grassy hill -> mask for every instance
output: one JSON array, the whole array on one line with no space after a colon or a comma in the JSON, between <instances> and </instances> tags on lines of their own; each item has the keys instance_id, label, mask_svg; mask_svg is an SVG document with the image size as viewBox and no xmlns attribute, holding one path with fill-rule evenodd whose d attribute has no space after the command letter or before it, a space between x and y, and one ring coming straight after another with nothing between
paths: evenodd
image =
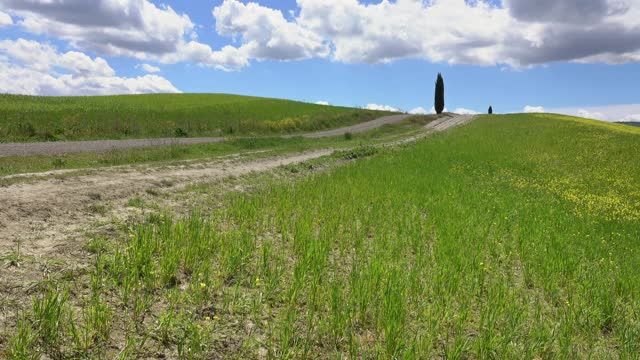
<instances>
[{"instance_id":1,"label":"grassy hill","mask_svg":"<svg viewBox=\"0 0 640 360\"><path fill-rule=\"evenodd\" d=\"M327 106L284 100L221 94L153 94L145 95L82 97L43 97L8 95L0 95L0 141L31 141L142 138L185 136L222 136L230 134L269 134L308 131L344 126L370 120L386 113L352 108Z\"/></svg>"},{"instance_id":2,"label":"grassy hill","mask_svg":"<svg viewBox=\"0 0 640 360\"><path fill-rule=\"evenodd\" d=\"M92 293L68 302L93 304L88 314L114 314L107 322L98 322L90 315L78 325L100 335L98 344L118 344L116 338L146 339L133 357L157 354L158 348L192 357L256 358L260 352L276 358L634 358L640 351L640 277L636 276L640 263L640 166L640 129L563 116L526 114L484 116L468 125L395 150L386 150L348 165L293 182L275 182L251 193L233 193L210 213L174 220L155 216L131 229L100 253L91 274ZM39 318L37 314L29 317L33 324L56 324L55 346L72 343L68 323ZM23 321L20 331L32 338L16 336L9 349L23 349L28 339L39 345L41 329ZM89 346L96 358L107 347ZM156 322L139 320L149 310ZM39 309L44 301L35 299L34 309ZM50 289L45 299L57 299ZM298 167L310 173L314 166Z\"/></svg>"}]
</instances>

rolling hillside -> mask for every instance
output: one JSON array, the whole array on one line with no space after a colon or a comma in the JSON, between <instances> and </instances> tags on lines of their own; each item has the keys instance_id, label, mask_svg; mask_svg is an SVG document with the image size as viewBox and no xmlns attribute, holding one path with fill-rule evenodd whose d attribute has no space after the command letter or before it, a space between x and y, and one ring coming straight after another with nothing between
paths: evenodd
<instances>
[{"instance_id":1,"label":"rolling hillside","mask_svg":"<svg viewBox=\"0 0 640 360\"><path fill-rule=\"evenodd\" d=\"M41 141L172 137L221 136L232 134L277 134L310 131L350 125L370 120L390 113L351 108L327 106L284 100L221 94L153 94L145 95L84 97L45 97L0 95L0 142L21 141Z\"/></svg>"},{"instance_id":2,"label":"rolling hillside","mask_svg":"<svg viewBox=\"0 0 640 360\"><path fill-rule=\"evenodd\" d=\"M210 210L185 217L170 215L174 207L162 208L150 197L129 202L146 215L114 236L92 239L87 246L97 256L81 279L51 273L49 286L41 286L31 308L27 307L6 350L10 355L57 354L109 358L124 352L131 357L248 358L528 358L634 358L640 351L640 277L636 276L640 263L640 166L640 128L547 114L485 115L470 124L410 144L384 150L367 148L341 156L342 165L330 166L331 159L286 167L271 178L253 182L250 190L229 193L223 198L204 195L220 194L218 184L199 185L180 196L201 201L192 207ZM73 330L80 328L94 337L75 337ZM70 292L66 289L87 289L83 292Z\"/></svg>"}]
</instances>

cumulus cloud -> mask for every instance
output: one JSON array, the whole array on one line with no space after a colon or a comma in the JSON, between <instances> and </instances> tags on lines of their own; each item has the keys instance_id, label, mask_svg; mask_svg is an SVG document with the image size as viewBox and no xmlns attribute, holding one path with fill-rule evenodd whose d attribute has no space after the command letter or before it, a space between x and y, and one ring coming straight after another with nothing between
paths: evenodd
<instances>
[{"instance_id":1,"label":"cumulus cloud","mask_svg":"<svg viewBox=\"0 0 640 360\"><path fill-rule=\"evenodd\" d=\"M587 118L612 122L636 121L640 121L640 104L626 104L622 105L599 106L593 107L575 107L553 108L547 109L547 112Z\"/></svg>"},{"instance_id":2,"label":"cumulus cloud","mask_svg":"<svg viewBox=\"0 0 640 360\"><path fill-rule=\"evenodd\" d=\"M253 3L244 4L236 0L226 0L214 10L217 32L222 35L241 38L240 48L250 58L287 60L331 56L334 60L347 63L383 63L405 58L420 58L435 62L489 65L506 64L518 67L561 61L600 62L614 63L640 61L640 20L636 9L640 7L639 0L544 0L543 4L526 0L507 0L502 8L488 1L442 0L425 1L415 0L384 1L370 5L356 0L297 0L298 14L288 21L279 11ZM586 20L590 26L583 26Z\"/></svg>"},{"instance_id":3,"label":"cumulus cloud","mask_svg":"<svg viewBox=\"0 0 640 360\"><path fill-rule=\"evenodd\" d=\"M456 108L453 112L457 114L464 115L475 115L479 114L478 112L473 110L462 108Z\"/></svg>"},{"instance_id":4,"label":"cumulus cloud","mask_svg":"<svg viewBox=\"0 0 640 360\"><path fill-rule=\"evenodd\" d=\"M605 118L603 113L599 112L595 112L583 109L579 109L577 112L577 116L585 118L600 120L604 120Z\"/></svg>"},{"instance_id":5,"label":"cumulus cloud","mask_svg":"<svg viewBox=\"0 0 640 360\"><path fill-rule=\"evenodd\" d=\"M631 114L627 115L619 120L621 122L640 122L640 113L636 114Z\"/></svg>"},{"instance_id":6,"label":"cumulus cloud","mask_svg":"<svg viewBox=\"0 0 640 360\"><path fill-rule=\"evenodd\" d=\"M387 62L402 58L422 58L437 62L462 63L492 65L504 63L515 66L525 66L557 61L599 61L616 62L633 61L640 50L640 20L630 16L630 9L639 5L637 0L545 0L543 4L526 0L512 0L504 2L506 7L493 6L489 1L439 0L425 2L417 0L383 1L377 4L363 4L356 0L297 0L301 12L297 20L330 40L335 48L333 59L351 63L363 62L368 63ZM585 27L585 17L596 22Z\"/></svg>"},{"instance_id":7,"label":"cumulus cloud","mask_svg":"<svg viewBox=\"0 0 640 360\"><path fill-rule=\"evenodd\" d=\"M137 56L142 53L149 54L162 54L175 51L183 37L192 33L194 26L188 16L178 14L170 7L158 7L146 0L79 0L61 1L39 0L0 0L4 8L22 18L19 24L29 32L52 35L65 39L91 50L109 55Z\"/></svg>"},{"instance_id":8,"label":"cumulus cloud","mask_svg":"<svg viewBox=\"0 0 640 360\"><path fill-rule=\"evenodd\" d=\"M144 71L148 73L156 73L161 71L161 69L159 67L148 64L138 64L140 65L136 65L136 68L142 69Z\"/></svg>"},{"instance_id":9,"label":"cumulus cloud","mask_svg":"<svg viewBox=\"0 0 640 360\"><path fill-rule=\"evenodd\" d=\"M329 104L330 106L330 103L326 101L319 101L315 102L315 104L328 106Z\"/></svg>"},{"instance_id":10,"label":"cumulus cloud","mask_svg":"<svg viewBox=\"0 0 640 360\"><path fill-rule=\"evenodd\" d=\"M422 107L418 107L413 109L408 112L411 114L436 114L435 107L432 106L431 109L427 110L426 109ZM468 109L459 107L461 108L456 108L453 112L457 114L464 115L474 115L479 114L479 113L473 110ZM444 108L443 112L448 112L448 108Z\"/></svg>"},{"instance_id":11,"label":"cumulus cloud","mask_svg":"<svg viewBox=\"0 0 640 360\"><path fill-rule=\"evenodd\" d=\"M52 36L67 40L73 48L106 56L124 56L163 63L192 62L228 71L248 66L252 60L295 60L330 57L334 61L349 63L385 63L408 57L446 63L525 67L554 62L596 62L615 63L640 62L640 0L504 0L500 2L487 0L387 0L371 3L355 0L296 0L297 8L286 15L281 11L249 1L224 0L212 10L217 34L229 38L231 43L217 50L197 40L196 26L187 15L178 13L167 5L156 5L148 0L0 0L0 8L12 16L0 16L0 25L15 22L27 32Z\"/></svg>"},{"instance_id":12,"label":"cumulus cloud","mask_svg":"<svg viewBox=\"0 0 640 360\"><path fill-rule=\"evenodd\" d=\"M25 66L41 72L46 72L55 67L69 71L79 75L113 76L115 72L104 59L99 57L92 59L83 53L72 51L63 54L59 54L55 48L49 45L30 40L19 39L15 40L6 40L0 41L0 51L14 59L20 61Z\"/></svg>"},{"instance_id":13,"label":"cumulus cloud","mask_svg":"<svg viewBox=\"0 0 640 360\"><path fill-rule=\"evenodd\" d=\"M434 106L433 105L429 111L429 114L435 114L437 113ZM443 110L444 114L445 113L449 112L447 108L445 107Z\"/></svg>"},{"instance_id":14,"label":"cumulus cloud","mask_svg":"<svg viewBox=\"0 0 640 360\"><path fill-rule=\"evenodd\" d=\"M533 106L527 105L523 108L523 112L526 113L543 113L545 112L545 108L541 106Z\"/></svg>"},{"instance_id":15,"label":"cumulus cloud","mask_svg":"<svg viewBox=\"0 0 640 360\"><path fill-rule=\"evenodd\" d=\"M0 11L0 27L11 25L13 24L13 21L10 15Z\"/></svg>"},{"instance_id":16,"label":"cumulus cloud","mask_svg":"<svg viewBox=\"0 0 640 360\"><path fill-rule=\"evenodd\" d=\"M425 108L421 107L417 107L409 111L410 114L421 115L427 114L429 113ZM434 111L435 113L435 110Z\"/></svg>"},{"instance_id":17,"label":"cumulus cloud","mask_svg":"<svg viewBox=\"0 0 640 360\"><path fill-rule=\"evenodd\" d=\"M508 0L507 3L511 14L515 17L526 21L545 22L558 22L584 24L588 23L598 22L608 15L624 12L628 10L628 5L624 1L614 0L565 0L561 1L555 0L539 0L535 1L525 0Z\"/></svg>"},{"instance_id":18,"label":"cumulus cloud","mask_svg":"<svg viewBox=\"0 0 640 360\"><path fill-rule=\"evenodd\" d=\"M197 37L194 24L187 15L176 13L171 7L163 5L159 7L147 0L70 0L66 1L54 0L0 0L0 7L19 18L18 24L27 32L52 36L69 41L72 46L107 56L123 56L146 60L154 60L165 63L189 61L226 70L247 64L247 60L231 58L239 54L225 49L215 51L208 45L193 40Z\"/></svg>"},{"instance_id":19,"label":"cumulus cloud","mask_svg":"<svg viewBox=\"0 0 640 360\"><path fill-rule=\"evenodd\" d=\"M390 112L399 112L400 110L394 107L386 105L372 104L368 104L365 108L369 110L389 111Z\"/></svg>"},{"instance_id":20,"label":"cumulus cloud","mask_svg":"<svg viewBox=\"0 0 640 360\"><path fill-rule=\"evenodd\" d=\"M241 38L243 44L240 48L245 50L249 57L257 59L296 60L317 57L326 57L329 53L329 48L320 35L300 25L295 21L291 22L286 20L281 11L271 9L252 2L245 4L236 0L224 0L222 4L214 8L213 12L216 22L216 29L219 35Z\"/></svg>"},{"instance_id":21,"label":"cumulus cloud","mask_svg":"<svg viewBox=\"0 0 640 360\"><path fill-rule=\"evenodd\" d=\"M363 4L355 0L297 0L301 11L298 21L329 39L335 47L333 59L349 63L371 63L388 62L403 58L424 58L434 61L445 61L453 63L465 63L470 56L482 63L489 63L493 61L492 49L488 49L492 42L503 37L501 33L509 19L507 11L492 8L483 2L468 4L463 0L440 0L426 3L416 0L408 0L393 2L384 1L377 4Z\"/></svg>"},{"instance_id":22,"label":"cumulus cloud","mask_svg":"<svg viewBox=\"0 0 640 360\"><path fill-rule=\"evenodd\" d=\"M133 78L118 77L106 61L100 57L92 58L83 53L72 51L61 53L51 45L30 40L19 39L0 41L0 55L7 60L0 63L0 93L12 93L36 95L97 95L135 93L170 92L180 92L168 80L160 76L150 75Z\"/></svg>"}]
</instances>

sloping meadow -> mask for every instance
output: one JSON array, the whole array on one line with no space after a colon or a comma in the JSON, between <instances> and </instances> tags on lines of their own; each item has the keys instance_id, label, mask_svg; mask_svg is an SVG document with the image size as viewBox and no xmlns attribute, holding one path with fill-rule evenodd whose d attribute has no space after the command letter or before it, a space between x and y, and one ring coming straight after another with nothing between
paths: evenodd
<instances>
[{"instance_id":1,"label":"sloping meadow","mask_svg":"<svg viewBox=\"0 0 640 360\"><path fill-rule=\"evenodd\" d=\"M0 94L0 142L45 141L182 137L283 134L327 129L356 124L390 114L386 112L314 104L275 99L223 94L155 94L108 96L54 97L7 95Z\"/></svg>"},{"instance_id":2,"label":"sloping meadow","mask_svg":"<svg viewBox=\"0 0 640 360\"><path fill-rule=\"evenodd\" d=\"M238 357L314 358L318 357L397 358L509 358L632 357L640 353L640 253L640 134L547 115L486 116L466 126L399 149L385 151L338 168L289 183L269 185L252 194L232 194L214 213L199 213L181 221L156 215L135 228L112 250L97 250L89 288L81 298L87 305L82 311L59 310L79 323L72 332L67 321L49 322L43 306L68 308L64 281L35 299L33 319L25 318L8 347L10 353L117 354L123 356Z\"/></svg>"}]
</instances>

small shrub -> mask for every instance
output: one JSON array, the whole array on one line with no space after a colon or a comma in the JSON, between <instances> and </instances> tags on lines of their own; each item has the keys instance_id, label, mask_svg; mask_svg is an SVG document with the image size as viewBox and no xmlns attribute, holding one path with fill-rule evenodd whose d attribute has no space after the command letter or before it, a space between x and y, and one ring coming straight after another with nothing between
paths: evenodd
<instances>
[{"instance_id":1,"label":"small shrub","mask_svg":"<svg viewBox=\"0 0 640 360\"><path fill-rule=\"evenodd\" d=\"M26 317L19 320L16 334L9 341L7 353L8 358L17 359L40 359L41 356L36 349L37 341L37 335Z\"/></svg>"},{"instance_id":2,"label":"small shrub","mask_svg":"<svg viewBox=\"0 0 640 360\"><path fill-rule=\"evenodd\" d=\"M28 122L24 123L19 123L17 127L17 130L20 135L27 137L35 137L36 135L36 130L32 123Z\"/></svg>"},{"instance_id":3,"label":"small shrub","mask_svg":"<svg viewBox=\"0 0 640 360\"><path fill-rule=\"evenodd\" d=\"M105 253L108 248L107 243L105 239L101 237L97 237L90 239L85 246L85 251L86 249L89 253L96 254Z\"/></svg>"},{"instance_id":4,"label":"small shrub","mask_svg":"<svg viewBox=\"0 0 640 360\"><path fill-rule=\"evenodd\" d=\"M175 137L188 137L188 135L187 131L182 128L176 128L174 132Z\"/></svg>"},{"instance_id":5,"label":"small shrub","mask_svg":"<svg viewBox=\"0 0 640 360\"><path fill-rule=\"evenodd\" d=\"M168 154L169 158L174 159L178 159L188 152L188 148L184 146L176 145L171 145L167 148L168 150Z\"/></svg>"},{"instance_id":6,"label":"small shrub","mask_svg":"<svg viewBox=\"0 0 640 360\"><path fill-rule=\"evenodd\" d=\"M345 140L352 140L353 136L351 132L347 132L343 134L345 135L344 136Z\"/></svg>"},{"instance_id":7,"label":"small shrub","mask_svg":"<svg viewBox=\"0 0 640 360\"><path fill-rule=\"evenodd\" d=\"M340 153L340 156L347 160L353 160L366 157L372 156L378 153L379 151L378 149L372 146L360 146L360 147L347 151Z\"/></svg>"},{"instance_id":8,"label":"small shrub","mask_svg":"<svg viewBox=\"0 0 640 360\"><path fill-rule=\"evenodd\" d=\"M89 209L88 207L89 212L94 214L105 215L108 211L108 209L106 205L98 203L96 203L89 205Z\"/></svg>"},{"instance_id":9,"label":"small shrub","mask_svg":"<svg viewBox=\"0 0 640 360\"><path fill-rule=\"evenodd\" d=\"M44 133L40 134L39 138L40 137L43 141L50 141L48 142L58 141L58 137L53 133L49 131L45 131Z\"/></svg>"},{"instance_id":10,"label":"small shrub","mask_svg":"<svg viewBox=\"0 0 640 360\"><path fill-rule=\"evenodd\" d=\"M65 290L61 291L58 289L48 288L41 298L34 298L32 312L33 310L34 323L40 346L49 354L60 354L60 348L62 345L67 323L65 317L68 311L67 302L70 294Z\"/></svg>"},{"instance_id":11,"label":"small shrub","mask_svg":"<svg viewBox=\"0 0 640 360\"><path fill-rule=\"evenodd\" d=\"M137 196L136 197L130 198L127 203L127 206L132 207L139 208L143 208L145 205L145 201L141 197Z\"/></svg>"},{"instance_id":12,"label":"small shrub","mask_svg":"<svg viewBox=\"0 0 640 360\"><path fill-rule=\"evenodd\" d=\"M248 149L255 149L257 146L257 139L253 138L248 138L250 139L245 139L247 140L243 142L243 146Z\"/></svg>"},{"instance_id":13,"label":"small shrub","mask_svg":"<svg viewBox=\"0 0 640 360\"><path fill-rule=\"evenodd\" d=\"M52 164L54 167L55 168L63 168L66 164L66 160L59 158L55 158L57 159L52 160Z\"/></svg>"},{"instance_id":14,"label":"small shrub","mask_svg":"<svg viewBox=\"0 0 640 360\"><path fill-rule=\"evenodd\" d=\"M10 251L10 253L0 258L0 260L4 260L4 262L8 265L6 266L15 267L20 267L24 259L22 252L21 253L19 243L17 246Z\"/></svg>"}]
</instances>

